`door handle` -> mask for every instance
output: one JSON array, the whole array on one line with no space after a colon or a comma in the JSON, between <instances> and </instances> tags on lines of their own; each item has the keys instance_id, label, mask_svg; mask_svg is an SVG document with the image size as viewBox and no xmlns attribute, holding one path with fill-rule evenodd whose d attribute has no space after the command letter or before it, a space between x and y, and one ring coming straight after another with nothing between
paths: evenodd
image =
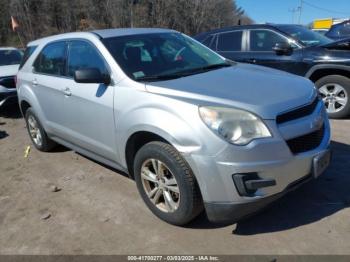
<instances>
[{"instance_id":1,"label":"door handle","mask_svg":"<svg viewBox=\"0 0 350 262\"><path fill-rule=\"evenodd\" d=\"M250 63L255 63L258 61L255 59L247 59L247 62Z\"/></svg>"},{"instance_id":2,"label":"door handle","mask_svg":"<svg viewBox=\"0 0 350 262\"><path fill-rule=\"evenodd\" d=\"M65 96L71 96L72 94L71 90L69 90L71 89L67 87L67 88L62 89L62 93L63 92Z\"/></svg>"},{"instance_id":3,"label":"door handle","mask_svg":"<svg viewBox=\"0 0 350 262\"><path fill-rule=\"evenodd\" d=\"M32 81L32 86L37 86L38 84L37 80L35 79L33 80Z\"/></svg>"}]
</instances>

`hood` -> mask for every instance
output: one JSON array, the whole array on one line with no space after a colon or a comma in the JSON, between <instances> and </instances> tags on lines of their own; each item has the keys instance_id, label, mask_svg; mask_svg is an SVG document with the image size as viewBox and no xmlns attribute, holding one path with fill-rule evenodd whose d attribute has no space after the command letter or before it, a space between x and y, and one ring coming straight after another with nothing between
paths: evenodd
<instances>
[{"instance_id":1,"label":"hood","mask_svg":"<svg viewBox=\"0 0 350 262\"><path fill-rule=\"evenodd\" d=\"M238 64L234 66L211 71L204 73L167 81L148 83L146 87L149 92L189 101L198 105L208 105L227 106L245 109L254 113L265 119L275 119L278 114L311 102L318 93L311 82L304 78L280 71L264 67L247 64Z\"/></svg>"},{"instance_id":2,"label":"hood","mask_svg":"<svg viewBox=\"0 0 350 262\"><path fill-rule=\"evenodd\" d=\"M11 76L15 76L17 73L19 69L19 65L10 65L6 66L0 66L0 77Z\"/></svg>"},{"instance_id":3,"label":"hood","mask_svg":"<svg viewBox=\"0 0 350 262\"><path fill-rule=\"evenodd\" d=\"M337 50L350 50L350 38L345 38L347 39L338 40L340 41L335 41L331 43L324 45L320 46L328 49Z\"/></svg>"}]
</instances>

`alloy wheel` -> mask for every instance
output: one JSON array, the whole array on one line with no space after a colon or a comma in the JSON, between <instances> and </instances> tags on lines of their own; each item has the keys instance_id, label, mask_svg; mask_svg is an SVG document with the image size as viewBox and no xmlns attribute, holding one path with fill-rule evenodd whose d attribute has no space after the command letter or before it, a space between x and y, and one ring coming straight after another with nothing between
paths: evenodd
<instances>
[{"instance_id":1,"label":"alloy wheel","mask_svg":"<svg viewBox=\"0 0 350 262\"><path fill-rule=\"evenodd\" d=\"M143 164L141 168L141 179L143 187L150 201L160 210L167 213L171 213L176 211L178 209L180 201L180 192L179 187L177 181L175 177L170 170L164 163L159 160L155 159L147 159Z\"/></svg>"},{"instance_id":2,"label":"alloy wheel","mask_svg":"<svg viewBox=\"0 0 350 262\"><path fill-rule=\"evenodd\" d=\"M38 124L37 120L31 115L28 118L28 127L30 135L33 141L37 146L41 147L42 145L42 135L40 130Z\"/></svg>"},{"instance_id":3,"label":"alloy wheel","mask_svg":"<svg viewBox=\"0 0 350 262\"><path fill-rule=\"evenodd\" d=\"M348 102L348 95L344 87L338 84L329 83L331 84L326 84L319 88L319 91L328 113L335 113L340 111L344 109Z\"/></svg>"}]
</instances>

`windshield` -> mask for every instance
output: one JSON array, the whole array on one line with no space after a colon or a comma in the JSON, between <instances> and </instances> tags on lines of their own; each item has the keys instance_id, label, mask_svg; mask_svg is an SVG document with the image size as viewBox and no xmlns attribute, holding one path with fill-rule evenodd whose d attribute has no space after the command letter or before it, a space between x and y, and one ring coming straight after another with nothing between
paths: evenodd
<instances>
[{"instance_id":1,"label":"windshield","mask_svg":"<svg viewBox=\"0 0 350 262\"><path fill-rule=\"evenodd\" d=\"M20 64L22 56L22 55L19 51L15 50L0 50L0 66L13 65L15 65Z\"/></svg>"},{"instance_id":2,"label":"windshield","mask_svg":"<svg viewBox=\"0 0 350 262\"><path fill-rule=\"evenodd\" d=\"M104 43L114 58L126 74L131 78L137 81L158 81L166 79L170 79L200 73L205 71L212 70L231 65L218 55L209 49L201 45L191 38L179 33L157 33L155 34L144 34L118 37L103 39Z\"/></svg>"},{"instance_id":3,"label":"windshield","mask_svg":"<svg viewBox=\"0 0 350 262\"><path fill-rule=\"evenodd\" d=\"M333 42L332 40L316 32L314 32L302 26L288 25L284 25L282 26L277 26L280 30L285 32L292 36L295 39L301 42L306 46L313 46L329 44L329 43Z\"/></svg>"}]
</instances>

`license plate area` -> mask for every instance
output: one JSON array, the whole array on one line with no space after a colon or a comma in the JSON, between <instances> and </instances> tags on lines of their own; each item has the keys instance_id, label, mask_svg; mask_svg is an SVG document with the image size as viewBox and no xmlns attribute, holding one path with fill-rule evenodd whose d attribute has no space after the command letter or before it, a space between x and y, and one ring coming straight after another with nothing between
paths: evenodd
<instances>
[{"instance_id":1,"label":"license plate area","mask_svg":"<svg viewBox=\"0 0 350 262\"><path fill-rule=\"evenodd\" d=\"M331 160L331 152L328 150L326 151L315 157L314 156L313 163L313 175L316 179L317 178L323 173L324 173L327 168L330 164Z\"/></svg>"}]
</instances>

